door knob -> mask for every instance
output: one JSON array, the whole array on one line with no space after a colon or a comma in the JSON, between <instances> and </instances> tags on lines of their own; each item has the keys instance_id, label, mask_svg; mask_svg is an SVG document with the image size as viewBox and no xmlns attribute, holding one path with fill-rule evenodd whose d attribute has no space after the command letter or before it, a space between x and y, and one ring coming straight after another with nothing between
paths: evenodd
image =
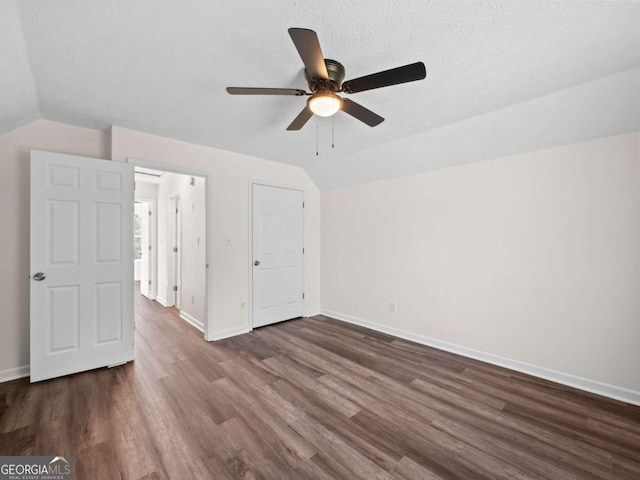
<instances>
[{"instance_id":1,"label":"door knob","mask_svg":"<svg viewBox=\"0 0 640 480\"><path fill-rule=\"evenodd\" d=\"M36 281L41 281L45 279L46 277L46 276L43 272L39 272L33 275L33 279Z\"/></svg>"},{"instance_id":2,"label":"door knob","mask_svg":"<svg viewBox=\"0 0 640 480\"><path fill-rule=\"evenodd\" d=\"M255 260L254 263L255 267L256 266L260 265L260 261L259 260Z\"/></svg>"}]
</instances>

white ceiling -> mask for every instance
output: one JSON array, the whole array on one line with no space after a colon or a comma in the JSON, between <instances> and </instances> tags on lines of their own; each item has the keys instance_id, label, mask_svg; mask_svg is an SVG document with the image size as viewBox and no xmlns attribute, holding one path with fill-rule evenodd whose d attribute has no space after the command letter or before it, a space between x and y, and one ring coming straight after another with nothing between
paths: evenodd
<instances>
[{"instance_id":1,"label":"white ceiling","mask_svg":"<svg viewBox=\"0 0 640 480\"><path fill-rule=\"evenodd\" d=\"M368 1L361 0L310 2L287 0L275 2L242 2L203 0L94 0L90 1L2 0L0 10L0 134L39 117L97 129L116 125L301 166L310 172L329 167L339 176L340 160L437 129L441 127L640 66L640 1ZM350 97L387 119L373 129L340 112L335 117L335 150L331 150L331 119L311 120L301 132L287 132L285 128L305 105L302 97L229 96L225 86L245 86L306 88L301 62L286 30L291 26L315 29L325 56L344 63L347 79L421 60L427 65L427 80L355 94ZM317 124L321 156L315 156ZM388 175L394 175L391 158Z\"/></svg>"}]
</instances>

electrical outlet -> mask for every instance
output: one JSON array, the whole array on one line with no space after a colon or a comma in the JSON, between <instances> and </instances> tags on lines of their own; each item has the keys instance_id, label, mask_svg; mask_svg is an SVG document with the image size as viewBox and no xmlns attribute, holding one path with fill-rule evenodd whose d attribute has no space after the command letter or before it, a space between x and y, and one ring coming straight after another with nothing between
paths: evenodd
<instances>
[{"instance_id":1,"label":"electrical outlet","mask_svg":"<svg viewBox=\"0 0 640 480\"><path fill-rule=\"evenodd\" d=\"M397 312L397 302L395 301L393 301L389 303L389 311L393 313Z\"/></svg>"}]
</instances>

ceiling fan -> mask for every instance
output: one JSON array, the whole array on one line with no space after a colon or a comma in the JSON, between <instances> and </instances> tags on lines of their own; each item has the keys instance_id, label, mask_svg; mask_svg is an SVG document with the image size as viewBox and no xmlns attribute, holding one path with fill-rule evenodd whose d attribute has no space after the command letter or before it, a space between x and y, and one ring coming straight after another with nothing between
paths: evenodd
<instances>
[{"instance_id":1,"label":"ceiling fan","mask_svg":"<svg viewBox=\"0 0 640 480\"><path fill-rule=\"evenodd\" d=\"M287 128L287 130L300 130L314 114L325 117L334 115L339 109L372 127L384 122L384 118L351 100L338 96L337 93L350 94L403 83L424 79L426 75L425 64L419 62L375 73L343 82L346 71L340 62L324 58L316 33L312 30L300 28L289 28L288 32L305 66L305 75L310 92L301 89L285 88L259 88L227 87L227 93L234 95L271 95L310 96L305 107Z\"/></svg>"}]
</instances>

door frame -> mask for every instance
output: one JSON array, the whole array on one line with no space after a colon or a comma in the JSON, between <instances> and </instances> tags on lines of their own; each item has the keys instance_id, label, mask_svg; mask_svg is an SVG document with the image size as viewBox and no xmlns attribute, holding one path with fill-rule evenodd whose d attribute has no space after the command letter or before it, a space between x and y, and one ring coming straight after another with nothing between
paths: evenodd
<instances>
[{"instance_id":1,"label":"door frame","mask_svg":"<svg viewBox=\"0 0 640 480\"><path fill-rule=\"evenodd\" d=\"M169 280L169 286L175 286L179 289L173 290L173 306L180 310L182 303L182 225L182 204L180 195L175 195L168 198L169 206L169 210L171 219L169 222L169 244L172 251ZM177 248L177 251L172 249ZM171 302L167 302L169 305Z\"/></svg>"},{"instance_id":2,"label":"door frame","mask_svg":"<svg viewBox=\"0 0 640 480\"><path fill-rule=\"evenodd\" d=\"M247 308L249 317L248 320L248 326L251 331L254 327L253 316L253 215L253 186L258 185L301 191L303 196L303 204L306 204L306 192L304 187L254 179L250 178L248 182L248 204L249 208L248 223L248 281L248 295ZM306 205L302 213L303 227L302 238L304 251L302 264L303 274L302 276L303 290L306 294L305 282L306 264L307 259L306 246ZM306 310L304 306L306 302L306 297L303 301L303 315Z\"/></svg>"},{"instance_id":3,"label":"door frame","mask_svg":"<svg viewBox=\"0 0 640 480\"><path fill-rule=\"evenodd\" d=\"M151 254L149 258L150 264L150 278L152 282L149 298L154 301L157 296L157 218L157 199L148 197L137 197L139 200L135 200L135 190L134 192L134 200L149 204L150 209L152 214L150 215L151 219L148 225L149 229L148 236L149 234L149 242L151 246Z\"/></svg>"},{"instance_id":4,"label":"door frame","mask_svg":"<svg viewBox=\"0 0 640 480\"><path fill-rule=\"evenodd\" d=\"M213 270L214 266L213 259L214 246L213 229L213 180L212 176L209 172L158 162L137 159L128 157L126 162L138 167L153 169L178 174L201 177L205 179L205 293L205 317L203 321L204 325L204 340L211 341L215 340L214 333L213 285Z\"/></svg>"}]
</instances>

